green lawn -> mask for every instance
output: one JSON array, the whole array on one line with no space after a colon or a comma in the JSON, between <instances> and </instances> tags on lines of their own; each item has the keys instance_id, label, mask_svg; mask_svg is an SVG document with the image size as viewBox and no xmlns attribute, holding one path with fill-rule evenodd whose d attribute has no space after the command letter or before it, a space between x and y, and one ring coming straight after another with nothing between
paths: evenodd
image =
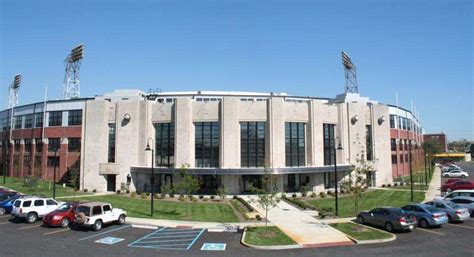
<instances>
[{"instance_id":1,"label":"green lawn","mask_svg":"<svg viewBox=\"0 0 474 257\"><path fill-rule=\"evenodd\" d=\"M399 207L410 203L410 191L382 190L369 190L371 191L364 192L359 200L359 211L368 210L376 207L385 206L390 206ZM356 216L354 204L354 196L339 196L339 217L352 217ZM306 200L318 209L329 209L334 210L335 201L332 197L330 198ZM415 202L421 202L424 198L424 192L414 192Z\"/></svg>"},{"instance_id":2,"label":"green lawn","mask_svg":"<svg viewBox=\"0 0 474 257\"><path fill-rule=\"evenodd\" d=\"M183 220L215 222L238 222L239 220L235 215L233 210L229 205L221 203L188 203L189 211L188 218L186 215L186 204L181 202L175 202L155 199L154 204L154 213L153 218L158 219L179 220ZM114 207L124 209L129 217L150 218L150 200L145 200L138 198L130 198L125 196L113 195L108 195L104 196L96 196L92 197L76 198L76 200L109 202Z\"/></svg>"},{"instance_id":3,"label":"green lawn","mask_svg":"<svg viewBox=\"0 0 474 257\"><path fill-rule=\"evenodd\" d=\"M296 244L294 241L281 231L278 227L274 226L270 226L266 227L251 227L247 228L246 232L246 236L244 240L247 243L253 245L264 246L287 245L291 245Z\"/></svg>"},{"instance_id":4,"label":"green lawn","mask_svg":"<svg viewBox=\"0 0 474 257\"><path fill-rule=\"evenodd\" d=\"M38 180L37 187L30 187L24 186L24 180L21 178L16 178L6 177L6 184L3 184L3 177L0 177L0 186L9 188L16 191L20 192L24 194L37 195L48 197L53 197L53 183L51 182L42 181ZM63 189L62 184L56 184L56 197L65 196L70 196L74 195L74 192L72 188L67 186ZM75 194L78 195L85 194L85 193L78 191Z\"/></svg>"},{"instance_id":5,"label":"green lawn","mask_svg":"<svg viewBox=\"0 0 474 257\"><path fill-rule=\"evenodd\" d=\"M414 184L413 187L414 190L427 190L429 185L428 186L422 185L418 185ZM399 189L410 190L411 188L411 186L409 185L404 185L402 186L392 187L392 189Z\"/></svg>"},{"instance_id":6,"label":"green lawn","mask_svg":"<svg viewBox=\"0 0 474 257\"><path fill-rule=\"evenodd\" d=\"M356 239L357 240L365 240L386 239L392 237L392 235L386 232L381 231L370 228L354 223L349 222L347 223L343 223L331 224L331 226Z\"/></svg>"}]
</instances>

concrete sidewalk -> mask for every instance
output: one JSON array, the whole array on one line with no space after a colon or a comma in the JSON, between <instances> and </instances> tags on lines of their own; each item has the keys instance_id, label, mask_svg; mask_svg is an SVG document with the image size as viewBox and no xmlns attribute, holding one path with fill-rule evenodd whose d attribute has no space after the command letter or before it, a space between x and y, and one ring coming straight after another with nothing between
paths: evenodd
<instances>
[{"instance_id":1,"label":"concrete sidewalk","mask_svg":"<svg viewBox=\"0 0 474 257\"><path fill-rule=\"evenodd\" d=\"M424 201L428 201L432 200L436 197L441 195L440 186L441 188L441 171L439 167L435 166L430 184L428 189L425 195L425 197Z\"/></svg>"},{"instance_id":2,"label":"concrete sidewalk","mask_svg":"<svg viewBox=\"0 0 474 257\"><path fill-rule=\"evenodd\" d=\"M303 247L318 247L327 246L350 245L354 243L341 232L333 228L322 221L316 219L306 213L283 201L280 201L277 206L269 210L268 215L269 221L278 227L298 244ZM255 196L240 196L250 203L256 210L264 216L264 210L254 201L258 198Z\"/></svg>"},{"instance_id":3,"label":"concrete sidewalk","mask_svg":"<svg viewBox=\"0 0 474 257\"><path fill-rule=\"evenodd\" d=\"M262 226L265 224L262 222L250 222L230 223L208 222L192 221L170 220L141 218L127 217L126 222L129 224L144 225L148 226L167 227L184 227L201 228L205 228L211 230L216 230L223 229L227 227L236 227L240 228L249 227Z\"/></svg>"}]
</instances>

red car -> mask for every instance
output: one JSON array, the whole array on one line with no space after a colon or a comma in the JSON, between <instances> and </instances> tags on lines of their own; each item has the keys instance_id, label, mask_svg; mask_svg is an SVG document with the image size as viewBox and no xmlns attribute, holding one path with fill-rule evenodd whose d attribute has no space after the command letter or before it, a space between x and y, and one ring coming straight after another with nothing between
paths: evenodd
<instances>
[{"instance_id":1,"label":"red car","mask_svg":"<svg viewBox=\"0 0 474 257\"><path fill-rule=\"evenodd\" d=\"M474 182L469 181L465 180L459 180L452 183L446 183L441 187L441 191L445 191L448 192L456 190L462 190L460 189L469 190L474 189Z\"/></svg>"},{"instance_id":2,"label":"red car","mask_svg":"<svg viewBox=\"0 0 474 257\"><path fill-rule=\"evenodd\" d=\"M44 216L43 221L44 224L48 226L55 227L59 226L60 227L68 227L70 223L74 221L75 217L75 210L77 206L80 203L76 202L68 202L70 203L65 203L60 206L54 211L51 212Z\"/></svg>"}]
</instances>

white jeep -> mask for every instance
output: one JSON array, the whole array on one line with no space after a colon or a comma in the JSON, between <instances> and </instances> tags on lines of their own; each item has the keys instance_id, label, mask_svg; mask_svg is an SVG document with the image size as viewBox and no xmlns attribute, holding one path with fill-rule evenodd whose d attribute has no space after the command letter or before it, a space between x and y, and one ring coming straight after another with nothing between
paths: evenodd
<instances>
[{"instance_id":1,"label":"white jeep","mask_svg":"<svg viewBox=\"0 0 474 257\"><path fill-rule=\"evenodd\" d=\"M26 197L24 198L20 198L15 201L12 208L11 215L17 218L25 218L27 223L35 223L38 219L43 217L50 212L54 211L59 205L63 203L50 198L30 197Z\"/></svg>"},{"instance_id":2,"label":"white jeep","mask_svg":"<svg viewBox=\"0 0 474 257\"><path fill-rule=\"evenodd\" d=\"M126 213L124 210L117 208L113 208L109 203L93 202L79 204L76 210L76 216L74 224L81 227L87 227L91 228L96 231L98 231L102 229L103 224L112 223L114 222L120 225L125 224Z\"/></svg>"}]
</instances>

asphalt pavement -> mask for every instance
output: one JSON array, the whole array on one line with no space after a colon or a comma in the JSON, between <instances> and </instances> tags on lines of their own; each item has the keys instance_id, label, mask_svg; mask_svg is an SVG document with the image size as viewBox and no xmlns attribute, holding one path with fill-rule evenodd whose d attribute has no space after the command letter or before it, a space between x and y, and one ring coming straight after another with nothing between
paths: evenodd
<instances>
[{"instance_id":1,"label":"asphalt pavement","mask_svg":"<svg viewBox=\"0 0 474 257\"><path fill-rule=\"evenodd\" d=\"M271 251L251 249L240 244L241 233L217 233L205 232L201 234L192 232L192 240L180 239L173 230L172 235L168 235L168 239L164 239L166 230L137 228L127 225L118 226L114 225L106 227L100 232L43 227L40 222L35 224L17 223L11 221L9 216L0 216L0 257L24 256L67 257L99 256L108 257L117 257L128 256L132 257L151 256L203 256L207 257L218 256L248 256L265 257L312 256L330 257L349 256L360 257L381 256L388 257L392 256L435 257L457 256L474 257L474 247L472 243L474 239L474 218L464 223L448 224L440 228L424 229L418 229L409 233L399 233L395 241L377 244L316 248ZM140 242L146 237L146 245L150 246L155 240L157 245L162 245L165 241L172 245L181 240L188 244L192 243L188 250L178 249L159 249L143 247L132 247L134 242ZM226 251L206 251L200 250L204 243L226 243ZM96 242L111 239L121 240L113 244L105 244ZM182 232L185 238L188 234L185 227Z\"/></svg>"}]
</instances>

